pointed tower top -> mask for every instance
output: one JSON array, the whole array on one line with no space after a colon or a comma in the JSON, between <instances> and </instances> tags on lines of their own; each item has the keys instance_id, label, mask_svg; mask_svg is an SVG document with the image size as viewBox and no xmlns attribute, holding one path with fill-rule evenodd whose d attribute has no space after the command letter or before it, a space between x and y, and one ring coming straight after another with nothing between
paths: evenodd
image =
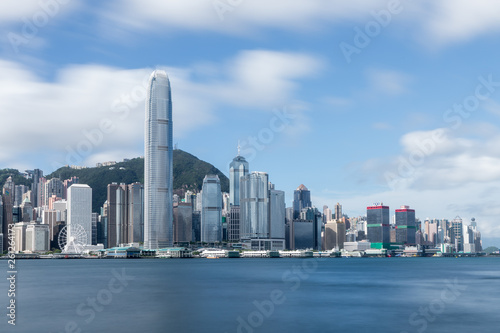
<instances>
[{"instance_id":1,"label":"pointed tower top","mask_svg":"<svg viewBox=\"0 0 500 333\"><path fill-rule=\"evenodd\" d=\"M240 147L241 149L240 145L240 141L238 139L238 147L237 145L238 152L237 156L240 156Z\"/></svg>"},{"instance_id":2,"label":"pointed tower top","mask_svg":"<svg viewBox=\"0 0 500 333\"><path fill-rule=\"evenodd\" d=\"M295 190L300 191L308 191L307 187L304 185L302 184Z\"/></svg>"}]
</instances>

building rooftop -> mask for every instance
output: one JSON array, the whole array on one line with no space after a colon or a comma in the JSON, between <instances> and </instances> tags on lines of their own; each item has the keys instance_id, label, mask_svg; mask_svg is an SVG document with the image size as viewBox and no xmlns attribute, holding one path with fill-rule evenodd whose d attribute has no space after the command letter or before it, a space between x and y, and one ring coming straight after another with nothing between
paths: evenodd
<instances>
[{"instance_id":1,"label":"building rooftop","mask_svg":"<svg viewBox=\"0 0 500 333\"><path fill-rule=\"evenodd\" d=\"M295 190L300 191L308 191L307 187L304 185L302 184Z\"/></svg>"}]
</instances>

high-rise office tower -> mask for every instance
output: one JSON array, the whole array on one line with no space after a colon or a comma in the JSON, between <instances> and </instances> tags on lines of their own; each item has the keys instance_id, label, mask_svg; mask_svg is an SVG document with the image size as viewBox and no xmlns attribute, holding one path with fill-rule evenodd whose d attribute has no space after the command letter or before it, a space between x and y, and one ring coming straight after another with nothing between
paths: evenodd
<instances>
[{"instance_id":1,"label":"high-rise office tower","mask_svg":"<svg viewBox=\"0 0 500 333\"><path fill-rule=\"evenodd\" d=\"M33 209L32 204L27 197L21 204L20 206L21 216L20 221L27 222L29 222L33 221Z\"/></svg>"},{"instance_id":2,"label":"high-rise office tower","mask_svg":"<svg viewBox=\"0 0 500 333\"><path fill-rule=\"evenodd\" d=\"M326 205L324 205L323 208L323 223L326 223L331 221L332 219L332 210Z\"/></svg>"},{"instance_id":3,"label":"high-rise office tower","mask_svg":"<svg viewBox=\"0 0 500 333\"><path fill-rule=\"evenodd\" d=\"M3 241L3 249L4 251L8 249L8 232L9 224L14 224L13 215L13 204L14 200L13 196L8 189L4 187L3 190L1 199L3 204L3 223L2 227Z\"/></svg>"},{"instance_id":4,"label":"high-rise office tower","mask_svg":"<svg viewBox=\"0 0 500 333\"><path fill-rule=\"evenodd\" d=\"M283 239L285 238L285 226L286 220L285 213L286 209L285 204L285 193L286 192L274 189L274 185L272 185L269 194L269 199L270 207L269 205L270 213L270 217L269 221L270 225L270 238Z\"/></svg>"},{"instance_id":5,"label":"high-rise office tower","mask_svg":"<svg viewBox=\"0 0 500 333\"><path fill-rule=\"evenodd\" d=\"M191 203L181 202L174 205L173 213L174 219L174 243L181 243L179 242L187 243L192 241L193 237L193 228L192 224L193 208Z\"/></svg>"},{"instance_id":6,"label":"high-rise office tower","mask_svg":"<svg viewBox=\"0 0 500 333\"><path fill-rule=\"evenodd\" d=\"M4 218L3 199L1 193L0 196L0 249L3 253L4 236L3 238L4 232Z\"/></svg>"},{"instance_id":7,"label":"high-rise office tower","mask_svg":"<svg viewBox=\"0 0 500 333\"><path fill-rule=\"evenodd\" d=\"M229 211L228 226L228 241L231 242L238 242L240 239L240 206L231 206L230 213Z\"/></svg>"},{"instance_id":8,"label":"high-rise office tower","mask_svg":"<svg viewBox=\"0 0 500 333\"><path fill-rule=\"evenodd\" d=\"M229 169L230 177L229 176L230 184L230 204L238 206L240 205L240 178L247 175L249 171L249 165L243 156L240 155L240 148L238 144L238 155L234 158L230 164L230 171Z\"/></svg>"},{"instance_id":9,"label":"high-rise office tower","mask_svg":"<svg viewBox=\"0 0 500 333\"><path fill-rule=\"evenodd\" d=\"M411 245L415 245L416 243L415 237L416 231L415 210L409 208L409 206L401 206L400 209L396 209L395 213L396 219L396 243L399 243Z\"/></svg>"},{"instance_id":10,"label":"high-rise office tower","mask_svg":"<svg viewBox=\"0 0 500 333\"><path fill-rule=\"evenodd\" d=\"M240 189L240 239L248 239L269 238L269 187L268 174L264 172L253 172L241 178Z\"/></svg>"},{"instance_id":11,"label":"high-rise office tower","mask_svg":"<svg viewBox=\"0 0 500 333\"><path fill-rule=\"evenodd\" d=\"M93 245L97 245L97 231L98 215L100 214L96 213L92 213L91 216L91 228L92 232L91 243Z\"/></svg>"},{"instance_id":12,"label":"high-rise office tower","mask_svg":"<svg viewBox=\"0 0 500 333\"><path fill-rule=\"evenodd\" d=\"M106 237L109 247L113 247L128 243L136 243L143 242L143 234L144 226L143 211L144 207L143 196L143 185L137 182L127 185L124 183L118 184L116 183L108 184L107 190L106 213L106 222L107 228L106 233Z\"/></svg>"},{"instance_id":13,"label":"high-rise office tower","mask_svg":"<svg viewBox=\"0 0 500 333\"><path fill-rule=\"evenodd\" d=\"M247 175L249 171L249 165L243 156L240 155L240 147L238 143L238 155L234 158L230 164L230 188L229 199L230 207L227 225L228 225L228 240L231 242L236 242L240 240L240 186L241 178Z\"/></svg>"},{"instance_id":14,"label":"high-rise office tower","mask_svg":"<svg viewBox=\"0 0 500 333\"><path fill-rule=\"evenodd\" d=\"M47 180L45 177L41 177L39 180L38 185L37 192L37 207L43 207L45 199L44 197L45 191L44 192L45 186L45 182L46 184Z\"/></svg>"},{"instance_id":15,"label":"high-rise office tower","mask_svg":"<svg viewBox=\"0 0 500 333\"><path fill-rule=\"evenodd\" d=\"M15 185L15 190L14 188L15 193L14 198L14 206L20 206L23 201L23 195L28 191L28 187L24 185Z\"/></svg>"},{"instance_id":16,"label":"high-rise office tower","mask_svg":"<svg viewBox=\"0 0 500 333\"><path fill-rule=\"evenodd\" d=\"M437 239L438 225L436 220L426 220L424 224L424 239L428 244L432 243L432 245L436 245L437 241Z\"/></svg>"},{"instance_id":17,"label":"high-rise office tower","mask_svg":"<svg viewBox=\"0 0 500 333\"><path fill-rule=\"evenodd\" d=\"M337 220L341 220L343 216L342 213L342 204L341 206L338 202L335 206L335 219Z\"/></svg>"},{"instance_id":18,"label":"high-rise office tower","mask_svg":"<svg viewBox=\"0 0 500 333\"><path fill-rule=\"evenodd\" d=\"M107 240L109 248L118 246L121 243L119 242L120 236L120 227L123 223L119 218L124 215L119 213L121 212L119 203L124 199L120 199L123 195L124 190L122 186L117 183L113 183L107 185Z\"/></svg>"},{"instance_id":19,"label":"high-rise office tower","mask_svg":"<svg viewBox=\"0 0 500 333\"><path fill-rule=\"evenodd\" d=\"M200 242L201 240L201 211L193 211L192 218L192 232L193 232L192 236L192 240L195 242Z\"/></svg>"},{"instance_id":20,"label":"high-rise office tower","mask_svg":"<svg viewBox=\"0 0 500 333\"><path fill-rule=\"evenodd\" d=\"M144 203L144 246L147 250L168 247L173 245L173 167L172 161L173 157L172 134L172 106L170 84L167 74L161 70L156 70L150 75L147 93L146 105L145 128Z\"/></svg>"},{"instance_id":21,"label":"high-rise office tower","mask_svg":"<svg viewBox=\"0 0 500 333\"><path fill-rule=\"evenodd\" d=\"M107 236L108 228L108 202L106 201L101 208L101 212L97 226L97 243L99 244L103 244L105 248L109 248L108 243L108 234Z\"/></svg>"},{"instance_id":22,"label":"high-rise office tower","mask_svg":"<svg viewBox=\"0 0 500 333\"><path fill-rule=\"evenodd\" d=\"M140 183L136 182L128 185L128 220L127 224L128 228L128 243L137 243L144 241L143 229L144 231L144 221L143 217L144 207L144 186Z\"/></svg>"},{"instance_id":23,"label":"high-rise office tower","mask_svg":"<svg viewBox=\"0 0 500 333\"><path fill-rule=\"evenodd\" d=\"M201 226L201 241L209 243L219 242L222 241L222 197L220 181L218 175L206 175L203 181L202 192Z\"/></svg>"},{"instance_id":24,"label":"high-rise office tower","mask_svg":"<svg viewBox=\"0 0 500 333\"><path fill-rule=\"evenodd\" d=\"M15 189L15 184L11 176L9 176L3 186L5 193L12 197L12 203L14 203Z\"/></svg>"},{"instance_id":25,"label":"high-rise office tower","mask_svg":"<svg viewBox=\"0 0 500 333\"><path fill-rule=\"evenodd\" d=\"M481 252L482 250L482 245L481 234L477 228L477 223L474 217L473 219L472 217L471 222L469 228L472 230L473 234L473 241L475 252Z\"/></svg>"},{"instance_id":26,"label":"high-rise office tower","mask_svg":"<svg viewBox=\"0 0 500 333\"><path fill-rule=\"evenodd\" d=\"M43 171L39 169L34 169L33 174L33 180L32 187L33 197L34 197L32 201L33 205L37 207L41 206L40 197L40 193L41 191L39 185L40 180L43 176Z\"/></svg>"},{"instance_id":27,"label":"high-rise office tower","mask_svg":"<svg viewBox=\"0 0 500 333\"><path fill-rule=\"evenodd\" d=\"M307 187L302 184L294 191L293 210L293 218L296 219L300 218L300 213L302 209L307 208L312 206L310 196L310 192L307 188Z\"/></svg>"},{"instance_id":28,"label":"high-rise office tower","mask_svg":"<svg viewBox=\"0 0 500 333\"><path fill-rule=\"evenodd\" d=\"M367 229L368 233L367 236L368 240L372 243L372 248L388 248L390 244L390 235L389 212L389 207L381 204L375 204L375 205L367 207Z\"/></svg>"},{"instance_id":29,"label":"high-rise office tower","mask_svg":"<svg viewBox=\"0 0 500 333\"><path fill-rule=\"evenodd\" d=\"M66 195L68 195L67 204L67 226L78 224L84 229L87 235L87 240L86 244L88 245L92 244L92 190L87 184L75 184L69 187ZM71 237L71 228L69 228L68 237Z\"/></svg>"},{"instance_id":30,"label":"high-rise office tower","mask_svg":"<svg viewBox=\"0 0 500 333\"><path fill-rule=\"evenodd\" d=\"M451 222L451 226L453 238L452 237L454 244L456 252L463 251L463 224L462 220L459 216L455 216L457 217Z\"/></svg>"},{"instance_id":31,"label":"high-rise office tower","mask_svg":"<svg viewBox=\"0 0 500 333\"><path fill-rule=\"evenodd\" d=\"M344 222L338 221L332 221L325 224L324 237L324 249L327 250L334 250L332 249L340 250L344 248L344 244L346 236L346 226Z\"/></svg>"},{"instance_id":32,"label":"high-rise office tower","mask_svg":"<svg viewBox=\"0 0 500 333\"><path fill-rule=\"evenodd\" d=\"M42 206L49 206L49 202L50 198L54 195L58 198L63 198L64 192L64 185L62 181L58 178L53 178L51 179L46 181L42 190L43 190L43 199Z\"/></svg>"}]
</instances>

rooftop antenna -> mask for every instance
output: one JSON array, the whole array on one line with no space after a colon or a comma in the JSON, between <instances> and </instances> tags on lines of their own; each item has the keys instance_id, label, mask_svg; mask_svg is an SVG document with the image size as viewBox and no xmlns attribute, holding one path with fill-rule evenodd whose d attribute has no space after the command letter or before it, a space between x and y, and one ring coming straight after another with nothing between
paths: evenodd
<instances>
[{"instance_id":1,"label":"rooftop antenna","mask_svg":"<svg viewBox=\"0 0 500 333\"><path fill-rule=\"evenodd\" d=\"M240 147L241 149L240 145L240 141L238 139L238 147L237 145L238 152L238 156L240 156Z\"/></svg>"}]
</instances>

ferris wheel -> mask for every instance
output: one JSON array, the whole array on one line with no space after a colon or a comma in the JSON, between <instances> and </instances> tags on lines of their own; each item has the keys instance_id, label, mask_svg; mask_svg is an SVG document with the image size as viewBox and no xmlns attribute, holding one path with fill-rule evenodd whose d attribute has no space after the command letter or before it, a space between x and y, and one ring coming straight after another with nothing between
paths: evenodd
<instances>
[{"instance_id":1,"label":"ferris wheel","mask_svg":"<svg viewBox=\"0 0 500 333\"><path fill-rule=\"evenodd\" d=\"M83 253L84 249L87 244L87 234L84 228L79 224L71 224L63 227L59 234L58 239L58 243L59 247L63 253L75 253L79 254Z\"/></svg>"}]
</instances>

